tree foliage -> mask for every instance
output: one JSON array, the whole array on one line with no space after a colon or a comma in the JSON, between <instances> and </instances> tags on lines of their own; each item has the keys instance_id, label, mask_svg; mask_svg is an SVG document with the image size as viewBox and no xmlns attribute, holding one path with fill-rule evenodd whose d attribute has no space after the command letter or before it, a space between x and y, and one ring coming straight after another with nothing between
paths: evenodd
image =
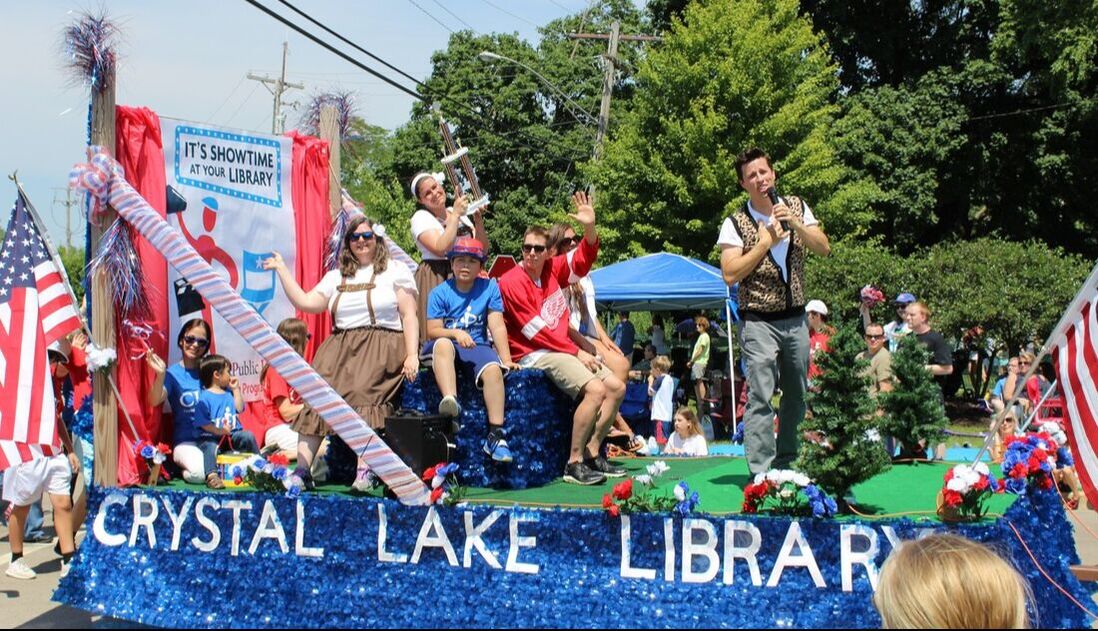
<instances>
[{"instance_id":1,"label":"tree foliage","mask_svg":"<svg viewBox=\"0 0 1098 631\"><path fill-rule=\"evenodd\" d=\"M602 162L589 168L600 194L606 247L621 258L665 249L710 259L715 252L715 227L745 199L733 163L739 151L753 145L764 147L774 158L782 189L804 196L835 234L855 233L868 217L866 185L851 181L831 145L831 127L838 110L832 101L838 86L833 65L822 37L814 33L809 20L798 17L796 0L717 0L687 5L681 21L674 21L661 46L651 49L636 74L637 90L629 111L623 113Z\"/></svg>"},{"instance_id":2,"label":"tree foliage","mask_svg":"<svg viewBox=\"0 0 1098 631\"><path fill-rule=\"evenodd\" d=\"M944 438L944 431L948 422L942 400L941 389L926 367L930 360L930 353L914 335L905 335L900 341L898 348L892 355L892 367L894 379L894 390L877 395L884 413L880 420L881 433L896 439L903 446L906 453L916 451L921 440L930 449Z\"/></svg>"},{"instance_id":3,"label":"tree foliage","mask_svg":"<svg viewBox=\"0 0 1098 631\"><path fill-rule=\"evenodd\" d=\"M797 468L834 496L843 497L851 487L876 475L889 467L889 458L878 435L874 438L871 431L876 429L876 401L869 395L868 359L858 359L858 354L865 350L865 345L855 326L843 323L829 341L830 352L817 354L815 360L823 373L813 381L819 390L809 394L809 404L813 412L801 425L802 429L822 435L826 442L802 441Z\"/></svg>"}]
</instances>

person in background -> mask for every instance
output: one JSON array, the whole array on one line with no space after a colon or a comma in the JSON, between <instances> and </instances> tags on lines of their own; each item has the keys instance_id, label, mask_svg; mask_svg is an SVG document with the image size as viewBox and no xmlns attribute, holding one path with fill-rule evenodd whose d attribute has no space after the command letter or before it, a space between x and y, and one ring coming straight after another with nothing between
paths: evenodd
<instances>
[{"instance_id":1,"label":"person in background","mask_svg":"<svg viewBox=\"0 0 1098 631\"><path fill-rule=\"evenodd\" d=\"M289 459L296 459L297 447L300 435L289 425L304 408L304 403L298 394L279 373L268 365L264 365L260 373L259 379L263 388L265 421L263 439L265 453L280 452ZM299 355L304 355L305 348L310 336L305 322L297 318L287 318L278 323L277 332Z\"/></svg>"},{"instance_id":2,"label":"person in background","mask_svg":"<svg viewBox=\"0 0 1098 631\"><path fill-rule=\"evenodd\" d=\"M619 321L611 334L611 338L614 343L626 357L631 357L633 353L635 341L635 329L629 318L629 313L624 311L619 313Z\"/></svg>"},{"instance_id":3,"label":"person in background","mask_svg":"<svg viewBox=\"0 0 1098 631\"><path fill-rule=\"evenodd\" d=\"M953 373L952 351L942 335L931 328L929 321L932 314L928 307L922 302L916 301L909 304L905 310L905 318L909 329L917 338L931 353L931 360L927 367L928 371L933 374L944 395L946 378Z\"/></svg>"},{"instance_id":4,"label":"person in background","mask_svg":"<svg viewBox=\"0 0 1098 631\"><path fill-rule=\"evenodd\" d=\"M829 338L835 334L835 328L828 323L828 309L825 303L819 300L810 300L805 308L807 322L809 327L809 352L810 361L808 371L809 388L812 389L812 382L821 372L815 361L817 352L829 352Z\"/></svg>"},{"instance_id":5,"label":"person in background","mask_svg":"<svg viewBox=\"0 0 1098 631\"><path fill-rule=\"evenodd\" d=\"M652 399L651 410L652 432L658 445L665 445L672 431L672 425L675 387L675 379L669 374L672 366L670 359L666 356L656 356L651 365L651 372L648 378L649 385L648 392Z\"/></svg>"},{"instance_id":6,"label":"person in background","mask_svg":"<svg viewBox=\"0 0 1098 631\"><path fill-rule=\"evenodd\" d=\"M649 343L644 348L644 354L643 359L637 362L630 370L629 375L629 380L646 380L651 369L651 363L658 356L657 348L653 343Z\"/></svg>"},{"instance_id":7,"label":"person in background","mask_svg":"<svg viewBox=\"0 0 1098 631\"><path fill-rule=\"evenodd\" d=\"M702 427L695 413L689 408L684 406L677 410L674 417L674 430L663 450L662 454L697 457L708 456L708 449Z\"/></svg>"},{"instance_id":8,"label":"person in background","mask_svg":"<svg viewBox=\"0 0 1098 631\"><path fill-rule=\"evenodd\" d=\"M657 355L667 355L669 354L666 342L666 335L663 322L663 317L658 314L652 314L652 323L649 330L650 338L650 342L655 348Z\"/></svg>"},{"instance_id":9,"label":"person in background","mask_svg":"<svg viewBox=\"0 0 1098 631\"><path fill-rule=\"evenodd\" d=\"M691 358L687 363L694 386L696 400L698 408L702 409L705 404L707 389L705 378L708 365L711 347L710 337L708 332L710 324L708 318L703 315L695 318L695 325L697 336Z\"/></svg>"},{"instance_id":10,"label":"person in background","mask_svg":"<svg viewBox=\"0 0 1098 631\"><path fill-rule=\"evenodd\" d=\"M934 534L923 538L904 541L886 560L881 570L878 587L873 599L874 606L880 614L884 629L1021 629L1029 627L1027 603L1032 601L1032 593L1024 577L1010 564L985 545L960 536L945 534Z\"/></svg>"}]
</instances>

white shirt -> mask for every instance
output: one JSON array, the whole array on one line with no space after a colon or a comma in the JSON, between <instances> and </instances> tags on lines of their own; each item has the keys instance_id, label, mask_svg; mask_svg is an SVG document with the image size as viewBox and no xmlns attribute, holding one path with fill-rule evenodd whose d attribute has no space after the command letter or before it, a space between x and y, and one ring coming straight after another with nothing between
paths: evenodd
<instances>
[{"instance_id":1,"label":"white shirt","mask_svg":"<svg viewBox=\"0 0 1098 631\"><path fill-rule=\"evenodd\" d=\"M420 253L423 260L447 260L446 253L440 256L433 253L422 244L419 237L426 232L437 231L441 234L445 231L445 226L433 213L425 209L418 209L411 218L411 230L415 244ZM473 230L473 225L467 216L463 216L460 221ZM447 212L452 212L452 208L447 208Z\"/></svg>"},{"instance_id":2,"label":"white shirt","mask_svg":"<svg viewBox=\"0 0 1098 631\"><path fill-rule=\"evenodd\" d=\"M403 264L390 260L386 270L374 279L375 287L369 292L375 315L377 321L371 320L367 300L367 291L344 292L339 302L334 324L336 328L343 329L372 325L399 331L403 330L396 299L396 288L403 288L415 296L417 289L412 274ZM345 282L338 269L327 272L313 290L328 298L329 311L340 293L335 289ZM369 283L373 272L373 265L361 267L354 277L347 280L347 284Z\"/></svg>"},{"instance_id":3,"label":"white shirt","mask_svg":"<svg viewBox=\"0 0 1098 631\"><path fill-rule=\"evenodd\" d=\"M584 301L587 308L588 318L586 322L581 321L582 313L574 301L572 294L569 291L570 309L570 326L585 336L593 338L597 338L597 328L594 321L597 315L595 303L595 290L592 282L589 277L583 277L578 281L584 292Z\"/></svg>"},{"instance_id":4,"label":"white shirt","mask_svg":"<svg viewBox=\"0 0 1098 631\"><path fill-rule=\"evenodd\" d=\"M773 244L770 249L770 253L780 269L783 279L788 282L788 271L786 265L790 237L788 233L784 238ZM723 223L717 243L721 246L744 247L744 244L733 223L732 217L727 217ZM819 224L807 203L802 200L803 216L803 223L806 227ZM768 226L772 220L771 216L758 213L748 200L747 206L749 213L756 222L760 221ZM783 198L778 198L783 202Z\"/></svg>"},{"instance_id":5,"label":"white shirt","mask_svg":"<svg viewBox=\"0 0 1098 631\"><path fill-rule=\"evenodd\" d=\"M677 432L672 432L667 444L668 448L674 448L679 455L690 456L708 456L707 444L704 435L698 434L690 437L686 439L682 439Z\"/></svg>"},{"instance_id":6,"label":"white shirt","mask_svg":"<svg viewBox=\"0 0 1098 631\"><path fill-rule=\"evenodd\" d=\"M651 408L651 419L657 421L669 421L673 420L674 392L677 384L675 379L668 375L664 375L658 389L653 393L650 387L649 393L653 396Z\"/></svg>"},{"instance_id":7,"label":"white shirt","mask_svg":"<svg viewBox=\"0 0 1098 631\"><path fill-rule=\"evenodd\" d=\"M655 347L657 355L664 355L668 354L665 337L665 333L662 326L656 325L652 325L651 344Z\"/></svg>"},{"instance_id":8,"label":"white shirt","mask_svg":"<svg viewBox=\"0 0 1098 631\"><path fill-rule=\"evenodd\" d=\"M911 332L907 326L906 322L897 322L893 320L885 325L883 328L890 352L895 352L898 348L900 338Z\"/></svg>"}]
</instances>

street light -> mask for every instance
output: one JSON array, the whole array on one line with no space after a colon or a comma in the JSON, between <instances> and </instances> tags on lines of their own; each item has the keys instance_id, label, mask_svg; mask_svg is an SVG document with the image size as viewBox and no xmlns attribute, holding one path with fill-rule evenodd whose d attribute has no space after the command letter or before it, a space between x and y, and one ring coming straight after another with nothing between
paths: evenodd
<instances>
[{"instance_id":1,"label":"street light","mask_svg":"<svg viewBox=\"0 0 1098 631\"><path fill-rule=\"evenodd\" d=\"M581 118L580 113L587 122L597 124L598 120L591 114L584 109L560 89L546 78L531 67L526 64L512 58L489 51L481 51L478 56L484 62L506 61L521 66L532 73L557 94L564 99L566 103L570 105L569 110L576 118Z\"/></svg>"}]
</instances>

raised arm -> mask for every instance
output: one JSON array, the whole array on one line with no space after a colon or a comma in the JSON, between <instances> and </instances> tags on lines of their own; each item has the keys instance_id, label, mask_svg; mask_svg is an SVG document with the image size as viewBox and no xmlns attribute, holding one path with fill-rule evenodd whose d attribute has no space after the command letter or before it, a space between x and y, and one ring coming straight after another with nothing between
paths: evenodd
<instances>
[{"instance_id":1,"label":"raised arm","mask_svg":"<svg viewBox=\"0 0 1098 631\"><path fill-rule=\"evenodd\" d=\"M465 214L469 201L466 196L455 198L453 210L446 219L444 231L429 230L420 234L417 239L426 249L436 256L445 257L452 248L461 224L461 219Z\"/></svg>"},{"instance_id":2,"label":"raised arm","mask_svg":"<svg viewBox=\"0 0 1098 631\"><path fill-rule=\"evenodd\" d=\"M305 292L300 286L285 264L284 260L278 252L274 252L271 257L263 261L263 270L269 270L274 269L290 302L299 310L308 313L321 313L327 310L328 300L324 295L316 291Z\"/></svg>"}]
</instances>

